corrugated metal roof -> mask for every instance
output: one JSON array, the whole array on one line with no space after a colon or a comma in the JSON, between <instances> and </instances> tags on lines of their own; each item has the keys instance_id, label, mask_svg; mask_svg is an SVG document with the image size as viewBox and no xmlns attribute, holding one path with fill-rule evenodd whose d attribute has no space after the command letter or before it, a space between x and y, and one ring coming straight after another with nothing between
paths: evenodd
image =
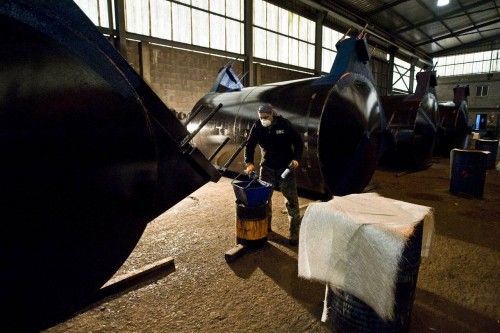
<instances>
[{"instance_id":1,"label":"corrugated metal roof","mask_svg":"<svg viewBox=\"0 0 500 333\"><path fill-rule=\"evenodd\" d=\"M457 30L465 28L470 26L473 25L472 21L466 16L460 16L462 17L458 17L444 20L445 23L451 28L455 30Z\"/></svg>"},{"instance_id":2,"label":"corrugated metal roof","mask_svg":"<svg viewBox=\"0 0 500 333\"><path fill-rule=\"evenodd\" d=\"M352 6L358 9L362 12L369 12L375 9L380 5L380 1L373 1L355 0L351 0L347 2Z\"/></svg>"},{"instance_id":3,"label":"corrugated metal roof","mask_svg":"<svg viewBox=\"0 0 500 333\"><path fill-rule=\"evenodd\" d=\"M418 30L410 30L412 31L405 32L401 34L405 39L410 40L414 40L418 42L420 42L426 40L427 40L427 36Z\"/></svg>"},{"instance_id":4,"label":"corrugated metal roof","mask_svg":"<svg viewBox=\"0 0 500 333\"><path fill-rule=\"evenodd\" d=\"M432 14L418 3L417 1L410 1L398 5L394 7L394 11L398 13L402 17L406 18L409 22L418 22L432 17Z\"/></svg>"},{"instance_id":5,"label":"corrugated metal roof","mask_svg":"<svg viewBox=\"0 0 500 333\"><path fill-rule=\"evenodd\" d=\"M391 30L406 26L406 22L405 21L402 17L398 17L398 16L391 13L387 10L384 11L377 14L373 17L373 21L378 25L382 25L387 29Z\"/></svg>"},{"instance_id":6,"label":"corrugated metal roof","mask_svg":"<svg viewBox=\"0 0 500 333\"><path fill-rule=\"evenodd\" d=\"M479 30L484 37L497 36L498 32L499 29L500 31L500 22L493 25L488 26L487 28L483 28L479 29ZM497 39L500 40L500 37Z\"/></svg>"},{"instance_id":7,"label":"corrugated metal roof","mask_svg":"<svg viewBox=\"0 0 500 333\"><path fill-rule=\"evenodd\" d=\"M463 44L459 39L455 38L446 38L448 39L440 40L438 44L445 48L449 48L461 45Z\"/></svg>"},{"instance_id":8,"label":"corrugated metal roof","mask_svg":"<svg viewBox=\"0 0 500 333\"><path fill-rule=\"evenodd\" d=\"M431 56L442 55L448 51L455 54L457 47L469 48L475 47L481 43L488 43L492 46L500 36L500 28L497 23L500 23L500 0L451 0L447 6L437 7L437 0L335 0L317 0L313 2L328 11L348 18L358 26L362 26L367 23L381 32L382 40L395 41L400 44ZM312 0L297 0L311 5ZM345 19L341 24L346 25Z\"/></svg>"},{"instance_id":9,"label":"corrugated metal roof","mask_svg":"<svg viewBox=\"0 0 500 333\"><path fill-rule=\"evenodd\" d=\"M426 51L424 52L431 53L438 52L444 50L444 48L440 46L436 43L429 43L431 44L427 44L422 48Z\"/></svg>"},{"instance_id":10,"label":"corrugated metal roof","mask_svg":"<svg viewBox=\"0 0 500 333\"><path fill-rule=\"evenodd\" d=\"M493 18L498 17L499 14L496 11L492 10L486 10L488 11L483 11L470 14L470 18L475 22L479 22Z\"/></svg>"},{"instance_id":11,"label":"corrugated metal roof","mask_svg":"<svg viewBox=\"0 0 500 333\"><path fill-rule=\"evenodd\" d=\"M462 35L458 38L462 41L463 44L469 43L476 40L476 37L472 35Z\"/></svg>"},{"instance_id":12,"label":"corrugated metal roof","mask_svg":"<svg viewBox=\"0 0 500 333\"><path fill-rule=\"evenodd\" d=\"M449 33L449 30L440 22L435 22L422 26L420 29L424 31L428 35L432 38L434 36L440 36L444 34ZM421 41L417 41L415 42L419 42Z\"/></svg>"}]
</instances>

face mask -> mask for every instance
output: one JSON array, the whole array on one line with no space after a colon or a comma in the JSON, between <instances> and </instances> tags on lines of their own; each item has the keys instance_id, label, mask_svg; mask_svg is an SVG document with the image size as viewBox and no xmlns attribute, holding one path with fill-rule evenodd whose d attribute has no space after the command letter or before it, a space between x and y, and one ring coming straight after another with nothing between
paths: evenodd
<instances>
[{"instance_id":1,"label":"face mask","mask_svg":"<svg viewBox=\"0 0 500 333\"><path fill-rule=\"evenodd\" d=\"M271 120L267 119L260 119L260 121L263 127L267 127L271 125Z\"/></svg>"}]
</instances>

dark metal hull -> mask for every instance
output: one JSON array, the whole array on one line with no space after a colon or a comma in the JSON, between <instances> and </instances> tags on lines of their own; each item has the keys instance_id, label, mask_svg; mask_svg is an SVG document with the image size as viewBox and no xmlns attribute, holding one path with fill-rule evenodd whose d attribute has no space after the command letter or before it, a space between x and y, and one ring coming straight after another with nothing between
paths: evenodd
<instances>
[{"instance_id":1,"label":"dark metal hull","mask_svg":"<svg viewBox=\"0 0 500 333\"><path fill-rule=\"evenodd\" d=\"M180 122L91 23L72 1L1 1L0 6L0 64L0 149L2 156L0 167L0 198L3 226L0 252L2 281L1 296L7 327L15 327L20 330L36 330L52 324L87 303L123 263L135 246L148 222L210 180L218 180L218 173L197 150L187 152L178 145L188 133Z\"/></svg>"},{"instance_id":2,"label":"dark metal hull","mask_svg":"<svg viewBox=\"0 0 500 333\"><path fill-rule=\"evenodd\" d=\"M463 101L457 106L454 102L439 103L439 113L441 117L441 121L438 128L438 137L436 145L435 153L440 155L449 156L451 150L455 148L460 149L465 149L469 131L467 111L467 103Z\"/></svg>"},{"instance_id":3,"label":"dark metal hull","mask_svg":"<svg viewBox=\"0 0 500 333\"><path fill-rule=\"evenodd\" d=\"M465 149L467 144L467 138L470 132L470 129L468 123L468 105L466 100L470 93L468 85L458 85L453 88L454 94L454 98L451 102L439 102L439 110L438 137L436 147L436 153L442 155L449 156L451 150L455 148L460 149Z\"/></svg>"},{"instance_id":4,"label":"dark metal hull","mask_svg":"<svg viewBox=\"0 0 500 333\"><path fill-rule=\"evenodd\" d=\"M382 157L381 164L387 166L399 168L416 169L421 169L429 166L432 158L437 137L437 124L439 117L437 100L433 92L429 91L429 84L430 82L429 77L422 75L415 94L409 95L381 96L381 99L388 122L386 135L388 139L388 148Z\"/></svg>"},{"instance_id":5,"label":"dark metal hull","mask_svg":"<svg viewBox=\"0 0 500 333\"><path fill-rule=\"evenodd\" d=\"M200 100L195 108L202 104L208 106L206 113L221 102L223 107L194 140L196 146L207 155L211 154L226 137L230 137L230 144L226 145L215 157L214 162L219 166L223 166L239 144L245 141L253 122L258 119L257 108L263 103L272 103L278 112L290 121L303 136L305 146L302 160L297 175L298 188L307 193L325 195L343 195L362 191L370 180L378 161L380 147L381 133L385 120L376 91L370 79L362 73L353 71L337 80L325 78L313 78L246 88L236 92L218 93L209 93ZM229 170L238 173L244 169L242 153L229 167Z\"/></svg>"}]
</instances>

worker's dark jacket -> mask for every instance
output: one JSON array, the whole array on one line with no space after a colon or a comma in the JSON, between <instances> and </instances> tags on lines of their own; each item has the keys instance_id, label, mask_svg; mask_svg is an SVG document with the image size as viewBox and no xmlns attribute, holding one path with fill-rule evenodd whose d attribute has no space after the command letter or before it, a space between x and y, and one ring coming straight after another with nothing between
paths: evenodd
<instances>
[{"instance_id":1,"label":"worker's dark jacket","mask_svg":"<svg viewBox=\"0 0 500 333\"><path fill-rule=\"evenodd\" d=\"M254 163L254 153L257 143L261 146L263 154L261 165L274 169L285 169L293 159L300 162L303 149L303 142L301 136L293 127L290 121L280 116L274 116L272 124L268 127L263 127L259 119L255 122L251 129L245 151L245 163Z\"/></svg>"}]
</instances>

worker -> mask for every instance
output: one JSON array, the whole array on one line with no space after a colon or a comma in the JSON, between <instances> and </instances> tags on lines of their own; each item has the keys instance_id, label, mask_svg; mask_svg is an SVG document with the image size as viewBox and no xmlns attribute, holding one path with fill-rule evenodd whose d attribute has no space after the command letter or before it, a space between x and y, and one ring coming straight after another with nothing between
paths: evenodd
<instances>
[{"instance_id":1,"label":"worker","mask_svg":"<svg viewBox=\"0 0 500 333\"><path fill-rule=\"evenodd\" d=\"M258 113L259 119L253 125L250 131L244 153L244 158L246 166L245 172L249 174L255 171L254 158L254 153L257 143L261 147L262 157L260 165L260 179L273 185L273 189L277 189L281 191L286 200L286 207L290 224L289 244L294 245L298 245L300 222L301 222L298 199L295 171L299 164L303 150L303 141L300 134L294 129L290 121L277 114L274 108L271 104L267 103L262 105L258 109ZM271 226L272 212L271 197L267 209L268 231L272 232Z\"/></svg>"}]
</instances>

